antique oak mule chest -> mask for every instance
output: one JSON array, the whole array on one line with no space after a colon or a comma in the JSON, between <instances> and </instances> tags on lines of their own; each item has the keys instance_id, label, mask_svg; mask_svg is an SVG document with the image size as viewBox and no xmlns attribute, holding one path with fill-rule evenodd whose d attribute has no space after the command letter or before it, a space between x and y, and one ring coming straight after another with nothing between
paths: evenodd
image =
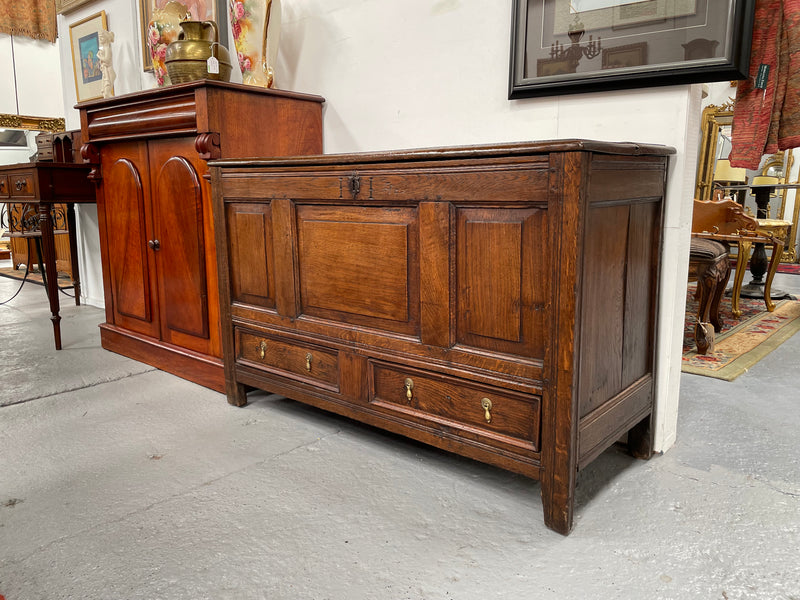
<instances>
[{"instance_id":1,"label":"antique oak mule chest","mask_svg":"<svg viewBox=\"0 0 800 600\"><path fill-rule=\"evenodd\" d=\"M245 404L248 387L260 388L540 480L546 525L564 534L571 530L576 472L625 435L634 455L650 456L657 285L667 156L673 149L660 146L569 140L551 142L264 160L223 160L211 162L227 400L236 405Z\"/></svg>"}]
</instances>

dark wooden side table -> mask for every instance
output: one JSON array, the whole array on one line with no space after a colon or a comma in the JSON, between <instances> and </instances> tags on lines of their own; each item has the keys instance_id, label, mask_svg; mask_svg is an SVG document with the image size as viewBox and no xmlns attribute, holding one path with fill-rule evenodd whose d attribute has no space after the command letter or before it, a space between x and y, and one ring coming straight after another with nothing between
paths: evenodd
<instances>
[{"instance_id":1,"label":"dark wooden side table","mask_svg":"<svg viewBox=\"0 0 800 600\"><path fill-rule=\"evenodd\" d=\"M95 189L88 176L91 169L90 165L59 163L35 162L0 166L0 201L9 204L24 204L37 205L46 287L54 330L55 348L61 350L61 340L57 272L55 261L55 245L52 212L54 204L65 204L69 234L70 256L73 267L73 284L77 306L80 302L80 289L75 232L74 205L78 203L95 203Z\"/></svg>"}]
</instances>

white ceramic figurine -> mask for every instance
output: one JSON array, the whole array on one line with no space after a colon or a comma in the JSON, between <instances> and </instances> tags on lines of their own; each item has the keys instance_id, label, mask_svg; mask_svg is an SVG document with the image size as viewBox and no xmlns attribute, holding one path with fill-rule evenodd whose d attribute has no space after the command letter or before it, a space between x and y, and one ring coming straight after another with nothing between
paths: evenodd
<instances>
[{"instance_id":1,"label":"white ceramic figurine","mask_svg":"<svg viewBox=\"0 0 800 600\"><path fill-rule=\"evenodd\" d=\"M114 40L115 36L113 32L101 30L99 33L99 43L100 47L97 53L97 57L100 63L100 67L102 74L102 94L103 98L108 98L113 96L113 85L116 75L112 62L112 49L111 44Z\"/></svg>"}]
</instances>

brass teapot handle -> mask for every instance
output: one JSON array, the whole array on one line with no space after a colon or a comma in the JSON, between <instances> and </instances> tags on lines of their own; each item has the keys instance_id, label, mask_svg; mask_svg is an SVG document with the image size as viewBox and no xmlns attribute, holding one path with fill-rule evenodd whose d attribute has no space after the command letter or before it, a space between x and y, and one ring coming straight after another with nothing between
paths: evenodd
<instances>
[{"instance_id":1,"label":"brass teapot handle","mask_svg":"<svg viewBox=\"0 0 800 600\"><path fill-rule=\"evenodd\" d=\"M206 26L210 25L213 28L214 32L214 43L219 43L219 32L218 27L215 21L204 21L202 25Z\"/></svg>"},{"instance_id":2,"label":"brass teapot handle","mask_svg":"<svg viewBox=\"0 0 800 600\"><path fill-rule=\"evenodd\" d=\"M218 27L215 21L208 20L210 21L203 21L201 26L206 27L210 26L214 31L214 39L212 43L212 49L214 44L219 44L219 32ZM181 30L178 35L177 39L182 41L186 39L185 36L185 31Z\"/></svg>"}]
</instances>

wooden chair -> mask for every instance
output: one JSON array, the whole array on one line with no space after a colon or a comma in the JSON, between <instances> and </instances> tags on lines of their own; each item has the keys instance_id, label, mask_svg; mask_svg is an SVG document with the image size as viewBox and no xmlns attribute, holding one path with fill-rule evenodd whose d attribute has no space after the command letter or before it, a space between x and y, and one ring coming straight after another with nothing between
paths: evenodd
<instances>
[{"instance_id":1,"label":"wooden chair","mask_svg":"<svg viewBox=\"0 0 800 600\"><path fill-rule=\"evenodd\" d=\"M693 236L690 246L689 281L697 281L699 306L696 318L694 335L698 354L704 354L713 349L715 333L721 331L723 324L719 309L721 299L727 285L731 270L727 247L721 243L714 240Z\"/></svg>"},{"instance_id":2,"label":"wooden chair","mask_svg":"<svg viewBox=\"0 0 800 600\"><path fill-rule=\"evenodd\" d=\"M768 312L774 311L775 306L770 297L771 285L783 252L784 242L771 234L759 229L757 219L745 213L741 205L728 198L719 201L715 200L707 201L694 200L692 235L697 238L711 239L725 244L729 247L735 245L737 249L734 281L731 295L732 313L735 318L740 318L739 297L745 272L753 245L759 243L773 247L764 287L764 300Z\"/></svg>"}]
</instances>

